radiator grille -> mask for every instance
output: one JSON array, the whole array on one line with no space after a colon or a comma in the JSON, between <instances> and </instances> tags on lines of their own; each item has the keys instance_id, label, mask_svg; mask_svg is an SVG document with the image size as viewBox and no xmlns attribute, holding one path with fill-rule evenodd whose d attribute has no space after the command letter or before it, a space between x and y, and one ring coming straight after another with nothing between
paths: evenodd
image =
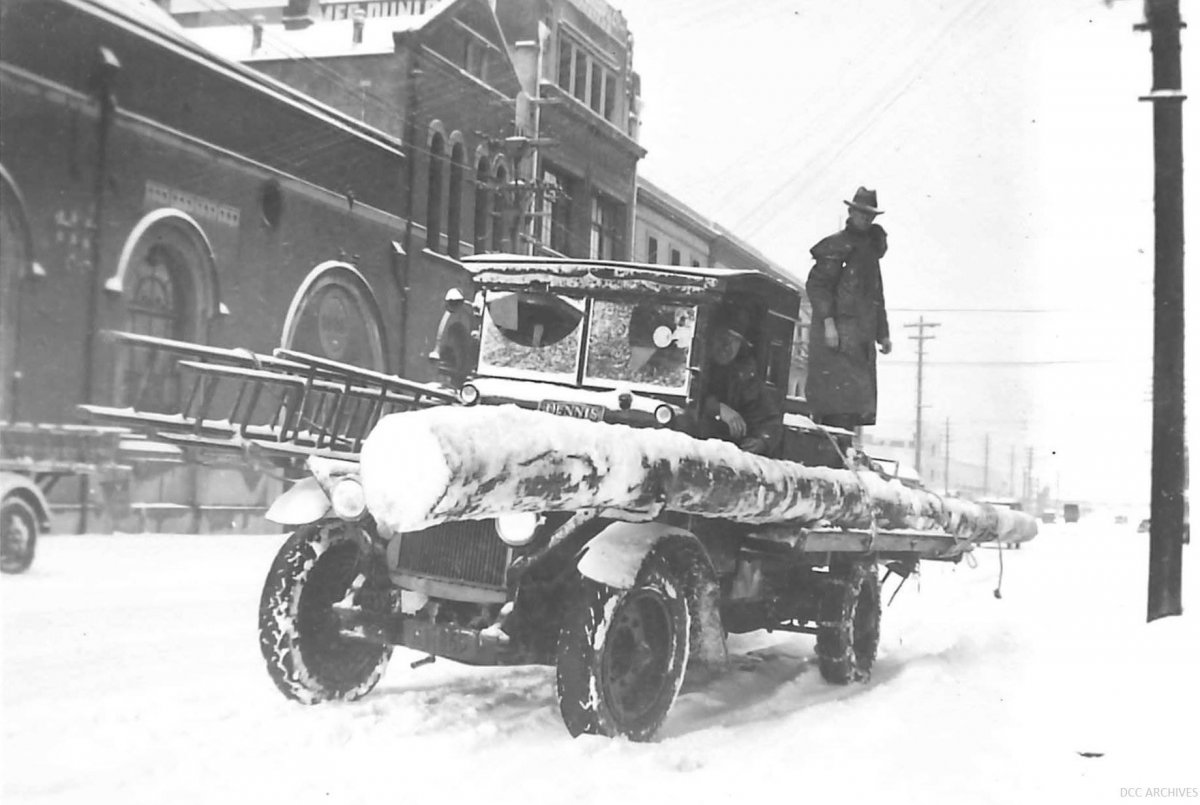
<instances>
[{"instance_id":1,"label":"radiator grille","mask_svg":"<svg viewBox=\"0 0 1200 805\"><path fill-rule=\"evenodd\" d=\"M401 539L398 570L415 575L462 583L498 588L505 588L505 575L508 562L508 547L497 537L492 519L441 524L418 532L405 533Z\"/></svg>"}]
</instances>

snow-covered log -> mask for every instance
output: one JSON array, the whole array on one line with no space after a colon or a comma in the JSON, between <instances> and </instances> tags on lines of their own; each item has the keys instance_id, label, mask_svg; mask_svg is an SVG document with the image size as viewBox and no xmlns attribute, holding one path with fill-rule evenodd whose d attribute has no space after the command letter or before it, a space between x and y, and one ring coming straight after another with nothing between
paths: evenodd
<instances>
[{"instance_id":1,"label":"snow-covered log","mask_svg":"<svg viewBox=\"0 0 1200 805\"><path fill-rule=\"evenodd\" d=\"M449 521L486 518L506 513L613 509L637 512L671 511L750 523L823 524L851 528L943 529L962 539L1020 541L1019 534L1037 527L1029 516L938 496L867 471L814 467L752 455L723 440L699 440L675 431L633 428L562 417L512 406L483 406L475 408L447 407L399 413L383 418L363 444L361 454L361 474L369 509L380 524L394 531L412 531Z\"/></svg>"}]
</instances>

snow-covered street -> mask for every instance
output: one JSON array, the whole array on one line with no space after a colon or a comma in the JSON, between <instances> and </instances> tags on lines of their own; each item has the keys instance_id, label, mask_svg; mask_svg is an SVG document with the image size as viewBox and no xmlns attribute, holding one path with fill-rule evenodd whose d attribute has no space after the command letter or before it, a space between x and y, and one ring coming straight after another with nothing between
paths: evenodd
<instances>
[{"instance_id":1,"label":"snow-covered street","mask_svg":"<svg viewBox=\"0 0 1200 805\"><path fill-rule=\"evenodd\" d=\"M687 685L657 743L570 738L558 719L551 667L473 668L442 660L412 670L419 655L399 649L378 689L358 703L304 707L284 699L270 682L258 653L256 623L260 583L283 536L59 535L46 538L29 573L2 578L3 798L12 803L171 803L432 801L437 803L668 802L753 802L776 796L787 801L921 803L1114 802L1147 797L1155 787L1184 800L1200 796L1195 749L1200 697L1194 678L1200 661L1196 574L1185 571L1185 617L1144 624L1147 535L1098 515L1077 524L1051 524L1020 551L1005 551L1002 599L995 598L1000 553L990 547L976 551L978 567L927 564L885 611L880 658L870 684L838 688L820 681L809 636L759 633L735 639L735 671L699 690Z\"/></svg>"}]
</instances>

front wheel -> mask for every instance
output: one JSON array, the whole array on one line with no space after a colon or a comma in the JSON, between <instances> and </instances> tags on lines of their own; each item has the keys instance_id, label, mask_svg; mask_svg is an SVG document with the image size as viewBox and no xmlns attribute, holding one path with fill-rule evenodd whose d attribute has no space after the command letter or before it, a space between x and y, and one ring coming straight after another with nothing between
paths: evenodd
<instances>
[{"instance_id":1,"label":"front wheel","mask_svg":"<svg viewBox=\"0 0 1200 805\"><path fill-rule=\"evenodd\" d=\"M0 506L0 572L13 574L24 572L31 566L35 553L38 535L38 519L32 507L20 497L10 496Z\"/></svg>"},{"instance_id":2,"label":"front wheel","mask_svg":"<svg viewBox=\"0 0 1200 805\"><path fill-rule=\"evenodd\" d=\"M643 564L633 588L622 590L583 577L565 618L557 649L557 694L564 723L573 737L582 734L620 735L635 741L649 741L664 721L682 684L688 656L690 621L683 584L661 556L653 553Z\"/></svg>"},{"instance_id":3,"label":"front wheel","mask_svg":"<svg viewBox=\"0 0 1200 805\"><path fill-rule=\"evenodd\" d=\"M369 558L362 556L355 526L338 521L304 526L293 533L280 549L264 583L259 612L260 647L271 679L286 697L309 705L328 700L355 700L370 692L382 676L391 654L391 648L341 636L335 607L365 578L370 578Z\"/></svg>"},{"instance_id":4,"label":"front wheel","mask_svg":"<svg viewBox=\"0 0 1200 805\"><path fill-rule=\"evenodd\" d=\"M876 657L880 635L881 604L880 585L877 568L873 562L854 563L840 572L831 574L821 598L816 647L821 674L826 681L836 684L846 684L853 681L866 681Z\"/></svg>"}]
</instances>

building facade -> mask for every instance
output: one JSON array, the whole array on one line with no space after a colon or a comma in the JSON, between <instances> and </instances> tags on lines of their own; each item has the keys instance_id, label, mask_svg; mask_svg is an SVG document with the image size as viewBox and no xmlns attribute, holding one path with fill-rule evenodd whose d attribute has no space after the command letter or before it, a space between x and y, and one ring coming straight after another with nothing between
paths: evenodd
<instances>
[{"instance_id":1,"label":"building facade","mask_svg":"<svg viewBox=\"0 0 1200 805\"><path fill-rule=\"evenodd\" d=\"M410 162L399 140L273 80L196 46L162 10L140 0L7 0L0 32L0 99L5 121L0 143L0 420L75 424L81 402L170 413L180 405L182 383L176 363L148 350L121 350L103 335L107 329L266 353L279 345L421 380L437 376L426 355L433 349L441 306L412 300L441 300L449 290L470 287L459 264L436 258L411 272L405 247ZM229 505L265 504L272 493L261 477L194 467L160 476L156 505L179 505L195 528L202 512L230 511Z\"/></svg>"},{"instance_id":2,"label":"building facade","mask_svg":"<svg viewBox=\"0 0 1200 805\"><path fill-rule=\"evenodd\" d=\"M604 3L459 0L412 2L291 1L285 4L247 3L230 25L228 13L215 16L194 0L172 0L171 7L198 43L274 77L405 142L412 154L412 213L416 250L455 259L464 254L487 252L534 253L630 260L637 160L645 153L636 142L636 78L632 71L628 31L621 16Z\"/></svg>"}]
</instances>

